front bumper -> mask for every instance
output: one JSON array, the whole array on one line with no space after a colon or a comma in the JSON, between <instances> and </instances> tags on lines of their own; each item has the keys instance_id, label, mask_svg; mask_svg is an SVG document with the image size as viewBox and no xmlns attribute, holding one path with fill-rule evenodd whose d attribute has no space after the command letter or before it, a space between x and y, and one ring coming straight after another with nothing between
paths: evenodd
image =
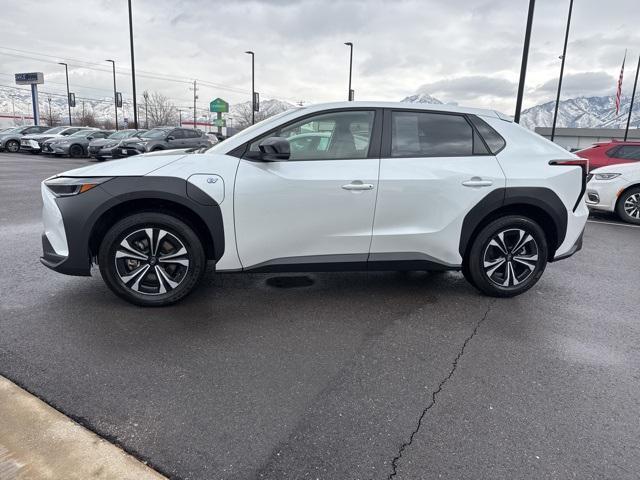
<instances>
[{"instance_id":1,"label":"front bumper","mask_svg":"<svg viewBox=\"0 0 640 480\"><path fill-rule=\"evenodd\" d=\"M118 153L119 146L109 147L92 147L90 146L88 150L89 156L95 158L119 158L123 156Z\"/></svg>"},{"instance_id":2,"label":"front bumper","mask_svg":"<svg viewBox=\"0 0 640 480\"><path fill-rule=\"evenodd\" d=\"M21 150L30 151L35 151L40 152L42 147L41 146L36 140L28 139L27 140L23 139L20 142L20 148Z\"/></svg>"},{"instance_id":3,"label":"front bumper","mask_svg":"<svg viewBox=\"0 0 640 480\"><path fill-rule=\"evenodd\" d=\"M589 209L601 211L614 212L618 198L618 192L621 192L627 184L623 177L618 177L612 180L598 180L592 179L587 185L586 198L586 202Z\"/></svg>"},{"instance_id":4,"label":"front bumper","mask_svg":"<svg viewBox=\"0 0 640 480\"><path fill-rule=\"evenodd\" d=\"M125 157L146 153L146 150L142 150L138 147L128 146L120 146L113 149L117 156L124 157Z\"/></svg>"}]
</instances>

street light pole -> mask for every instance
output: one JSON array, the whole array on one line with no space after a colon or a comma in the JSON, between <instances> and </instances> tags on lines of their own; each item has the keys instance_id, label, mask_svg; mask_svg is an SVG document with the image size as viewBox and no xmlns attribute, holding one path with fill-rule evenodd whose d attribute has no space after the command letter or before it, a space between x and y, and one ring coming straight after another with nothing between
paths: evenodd
<instances>
[{"instance_id":1,"label":"street light pole","mask_svg":"<svg viewBox=\"0 0 640 480\"><path fill-rule=\"evenodd\" d=\"M59 64L64 66L65 68L66 82L67 93L68 113L69 126L73 125L72 124L71 110L70 101L69 79L68 76L68 66L67 64L63 62L59 62Z\"/></svg>"},{"instance_id":2,"label":"street light pole","mask_svg":"<svg viewBox=\"0 0 640 480\"><path fill-rule=\"evenodd\" d=\"M128 0L129 29L130 33L130 47L131 65L133 97L134 128L138 129L138 120L137 101L136 92L135 69L134 51L133 34L132 10L131 1L132 0Z\"/></svg>"},{"instance_id":3,"label":"street light pole","mask_svg":"<svg viewBox=\"0 0 640 480\"><path fill-rule=\"evenodd\" d=\"M116 80L115 61L113 60L109 60L108 58L107 62L111 62L112 63L113 71L113 82L114 96L115 118L115 126L116 132L118 129L118 109L116 85Z\"/></svg>"},{"instance_id":4,"label":"street light pole","mask_svg":"<svg viewBox=\"0 0 640 480\"><path fill-rule=\"evenodd\" d=\"M527 22L524 42L520 76L516 104L516 108L514 118L515 122L519 124L522 105L526 74L532 25L534 13L535 0L529 0L529 4Z\"/></svg>"},{"instance_id":5,"label":"street light pole","mask_svg":"<svg viewBox=\"0 0 640 480\"><path fill-rule=\"evenodd\" d=\"M344 44L350 47L349 66L349 72L348 93L348 101L353 101L352 94L352 87L351 89L352 81L352 71L353 49L353 43L351 42L345 42Z\"/></svg>"},{"instance_id":6,"label":"street light pole","mask_svg":"<svg viewBox=\"0 0 640 480\"><path fill-rule=\"evenodd\" d=\"M624 140L627 141L628 133L630 125L631 118L636 90L638 79L638 74L640 70L640 56L639 56L637 69L636 70L634 85L632 92L631 100L627 122L625 131Z\"/></svg>"},{"instance_id":7,"label":"street light pole","mask_svg":"<svg viewBox=\"0 0 640 480\"><path fill-rule=\"evenodd\" d=\"M197 91L198 89L196 80L194 80L192 89L194 93L193 102L193 128L195 129L197 128L196 124L197 120L197 115L196 111L197 105L197 98L198 100Z\"/></svg>"},{"instance_id":8,"label":"street light pole","mask_svg":"<svg viewBox=\"0 0 640 480\"><path fill-rule=\"evenodd\" d=\"M254 58L255 60L255 55L253 51L247 51L244 53L251 55L252 61L252 116L252 126L255 122L255 65Z\"/></svg>"},{"instance_id":9,"label":"street light pole","mask_svg":"<svg viewBox=\"0 0 640 480\"><path fill-rule=\"evenodd\" d=\"M564 70L566 55L567 46L570 28L571 15L572 15L573 0L570 0L569 11L567 21L564 43L563 49L560 73L556 100L553 120L550 140L553 142L554 141L559 104Z\"/></svg>"}]
</instances>

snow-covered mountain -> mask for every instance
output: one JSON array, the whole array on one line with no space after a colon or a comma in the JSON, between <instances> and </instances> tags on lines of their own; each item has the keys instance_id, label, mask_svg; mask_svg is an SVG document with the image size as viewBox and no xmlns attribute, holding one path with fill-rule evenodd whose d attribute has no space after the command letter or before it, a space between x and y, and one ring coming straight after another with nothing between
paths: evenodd
<instances>
[{"instance_id":1,"label":"snow-covered mountain","mask_svg":"<svg viewBox=\"0 0 640 480\"><path fill-rule=\"evenodd\" d=\"M630 105L630 97L622 95L619 115L615 114L615 95L600 97L580 97L560 101L558 111L557 126L561 127L582 128L625 128ZM555 102L551 101L522 111L521 124L531 129L539 126L548 128L552 125ZM636 103L631 120L631 128L640 128L640 106Z\"/></svg>"},{"instance_id":2,"label":"snow-covered mountain","mask_svg":"<svg viewBox=\"0 0 640 480\"><path fill-rule=\"evenodd\" d=\"M558 112L557 126L575 128L625 128L630 105L630 97L622 95L619 115L615 115L615 95L600 97L580 97L560 101ZM548 128L552 125L555 102L551 101L525 110L521 113L521 124L532 130L539 126ZM443 104L440 100L424 92L406 97L401 102L436 104ZM640 100L636 97L636 104L632 113L631 128L640 128Z\"/></svg>"},{"instance_id":3,"label":"snow-covered mountain","mask_svg":"<svg viewBox=\"0 0 640 480\"><path fill-rule=\"evenodd\" d=\"M419 93L403 98L402 102L414 103L437 104L443 104L443 102L432 96L426 93Z\"/></svg>"}]
</instances>

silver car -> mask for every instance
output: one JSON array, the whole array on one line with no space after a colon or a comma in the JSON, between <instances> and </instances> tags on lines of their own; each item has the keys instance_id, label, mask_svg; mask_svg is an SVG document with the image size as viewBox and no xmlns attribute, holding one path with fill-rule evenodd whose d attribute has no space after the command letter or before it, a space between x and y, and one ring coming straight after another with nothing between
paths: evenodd
<instances>
[{"instance_id":1,"label":"silver car","mask_svg":"<svg viewBox=\"0 0 640 480\"><path fill-rule=\"evenodd\" d=\"M42 134L53 127L45 126L29 125L27 126L14 127L0 133L0 150L5 150L14 153L19 151L20 147L20 140L24 135L35 134Z\"/></svg>"}]
</instances>

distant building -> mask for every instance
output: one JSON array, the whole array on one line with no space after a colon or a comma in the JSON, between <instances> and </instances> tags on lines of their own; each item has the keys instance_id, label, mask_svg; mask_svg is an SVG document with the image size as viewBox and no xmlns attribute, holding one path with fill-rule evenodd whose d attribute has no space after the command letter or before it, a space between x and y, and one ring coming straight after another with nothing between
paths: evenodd
<instances>
[{"instance_id":1,"label":"distant building","mask_svg":"<svg viewBox=\"0 0 640 480\"><path fill-rule=\"evenodd\" d=\"M582 149L588 147L597 142L607 142L613 139L618 140L623 140L624 136L624 129L602 128L556 128L554 142L562 146L568 150ZM551 131L551 127L536 127L535 132L546 138L550 139ZM630 128L628 136L628 140L640 140L640 129L636 128Z\"/></svg>"}]
</instances>

